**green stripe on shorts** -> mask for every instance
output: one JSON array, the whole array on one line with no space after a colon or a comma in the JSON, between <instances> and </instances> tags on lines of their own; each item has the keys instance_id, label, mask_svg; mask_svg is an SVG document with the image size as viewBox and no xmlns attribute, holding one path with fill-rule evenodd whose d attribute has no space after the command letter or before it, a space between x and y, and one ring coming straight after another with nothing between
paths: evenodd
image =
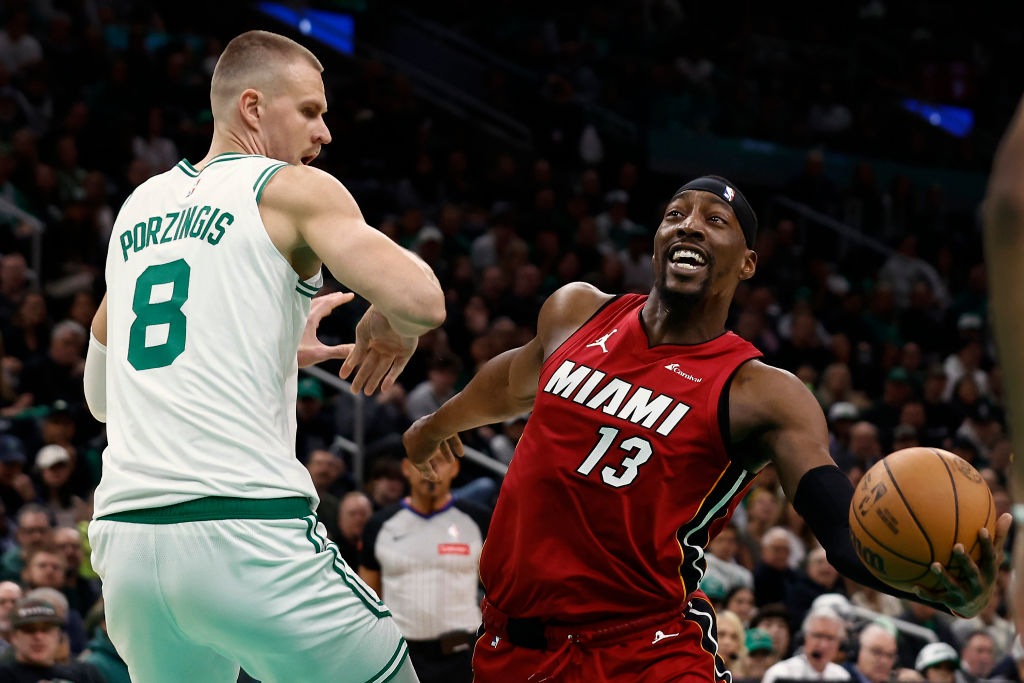
<instances>
[{"instance_id":1,"label":"green stripe on shorts","mask_svg":"<svg viewBox=\"0 0 1024 683\"><path fill-rule=\"evenodd\" d=\"M390 612L386 606L374 597L372 593L356 575L352 574L341 558L340 552L335 544L325 537L321 537L316 528L318 521L315 515L311 515L306 518L307 524L307 538L318 552L329 552L333 555L332 567L334 571L357 597L363 602L365 606L379 618L391 616Z\"/></svg>"},{"instance_id":2,"label":"green stripe on shorts","mask_svg":"<svg viewBox=\"0 0 1024 683\"><path fill-rule=\"evenodd\" d=\"M233 519L300 519L310 514L312 509L308 498L297 497L266 499L249 499L230 497L204 497L173 505L114 513L98 518L105 520L145 524L170 524L186 522Z\"/></svg>"},{"instance_id":3,"label":"green stripe on shorts","mask_svg":"<svg viewBox=\"0 0 1024 683\"><path fill-rule=\"evenodd\" d=\"M366 682L368 683L387 683L398 673L408 656L408 647L404 638L401 638L399 645L392 657L380 672Z\"/></svg>"}]
</instances>

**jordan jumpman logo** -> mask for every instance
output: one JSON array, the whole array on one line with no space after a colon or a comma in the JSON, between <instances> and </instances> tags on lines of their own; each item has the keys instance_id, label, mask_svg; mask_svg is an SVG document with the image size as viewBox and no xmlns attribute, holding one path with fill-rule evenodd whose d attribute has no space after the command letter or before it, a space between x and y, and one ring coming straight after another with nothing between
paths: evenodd
<instances>
[{"instance_id":1,"label":"jordan jumpman logo","mask_svg":"<svg viewBox=\"0 0 1024 683\"><path fill-rule=\"evenodd\" d=\"M606 342L613 334L617 332L617 327L602 337L587 345L589 347L600 346L603 352L603 353L607 353Z\"/></svg>"}]
</instances>

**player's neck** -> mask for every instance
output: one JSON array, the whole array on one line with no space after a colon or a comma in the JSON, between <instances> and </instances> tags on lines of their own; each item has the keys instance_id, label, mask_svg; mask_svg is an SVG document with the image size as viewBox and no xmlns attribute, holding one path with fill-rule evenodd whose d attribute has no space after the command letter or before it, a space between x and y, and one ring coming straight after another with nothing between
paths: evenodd
<instances>
[{"instance_id":1,"label":"player's neck","mask_svg":"<svg viewBox=\"0 0 1024 683\"><path fill-rule=\"evenodd\" d=\"M452 498L452 493L449 491L437 496L427 496L414 493L406 498L407 504L415 511L421 514L428 515L440 510L448 504Z\"/></svg>"},{"instance_id":2,"label":"player's neck","mask_svg":"<svg viewBox=\"0 0 1024 683\"><path fill-rule=\"evenodd\" d=\"M266 150L259 140L251 135L247 135L228 130L222 131L218 129L214 133L208 153L202 160L194 165L196 169L201 170L216 157L227 153L240 154L253 154L266 155Z\"/></svg>"},{"instance_id":3,"label":"player's neck","mask_svg":"<svg viewBox=\"0 0 1024 683\"><path fill-rule=\"evenodd\" d=\"M728 306L722 306L712 297L708 297L693 307L673 305L661 297L656 288L651 293L641 313L641 319L650 347L665 344L681 344L690 345L703 343L719 336L725 331L725 324L728 313Z\"/></svg>"}]
</instances>

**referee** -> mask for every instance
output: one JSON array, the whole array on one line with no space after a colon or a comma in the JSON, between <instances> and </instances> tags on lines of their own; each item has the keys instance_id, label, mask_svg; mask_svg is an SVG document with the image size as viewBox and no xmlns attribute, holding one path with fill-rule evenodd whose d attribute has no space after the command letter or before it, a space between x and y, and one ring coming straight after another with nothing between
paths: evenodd
<instances>
[{"instance_id":1,"label":"referee","mask_svg":"<svg viewBox=\"0 0 1024 683\"><path fill-rule=\"evenodd\" d=\"M402 470L410 485L410 495L376 513L366 525L358 573L386 602L400 631L407 640L412 661L422 683L470 683L472 679L471 661L476 629L481 621L478 590L478 563L490 516L489 510L474 503L455 498L451 492L451 483L460 470L458 460L440 465L440 481L426 481L409 460L402 461Z\"/></svg>"}]
</instances>

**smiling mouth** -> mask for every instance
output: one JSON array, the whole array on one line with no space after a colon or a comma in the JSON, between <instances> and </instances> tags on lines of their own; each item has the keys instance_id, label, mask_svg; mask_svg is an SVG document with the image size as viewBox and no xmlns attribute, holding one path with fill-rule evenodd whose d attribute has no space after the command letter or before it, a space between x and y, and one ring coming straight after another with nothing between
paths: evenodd
<instances>
[{"instance_id":1,"label":"smiling mouth","mask_svg":"<svg viewBox=\"0 0 1024 683\"><path fill-rule=\"evenodd\" d=\"M705 254L701 251L685 245L677 245L669 251L668 258L669 263L677 269L686 272L695 272L708 265L708 259Z\"/></svg>"}]
</instances>

